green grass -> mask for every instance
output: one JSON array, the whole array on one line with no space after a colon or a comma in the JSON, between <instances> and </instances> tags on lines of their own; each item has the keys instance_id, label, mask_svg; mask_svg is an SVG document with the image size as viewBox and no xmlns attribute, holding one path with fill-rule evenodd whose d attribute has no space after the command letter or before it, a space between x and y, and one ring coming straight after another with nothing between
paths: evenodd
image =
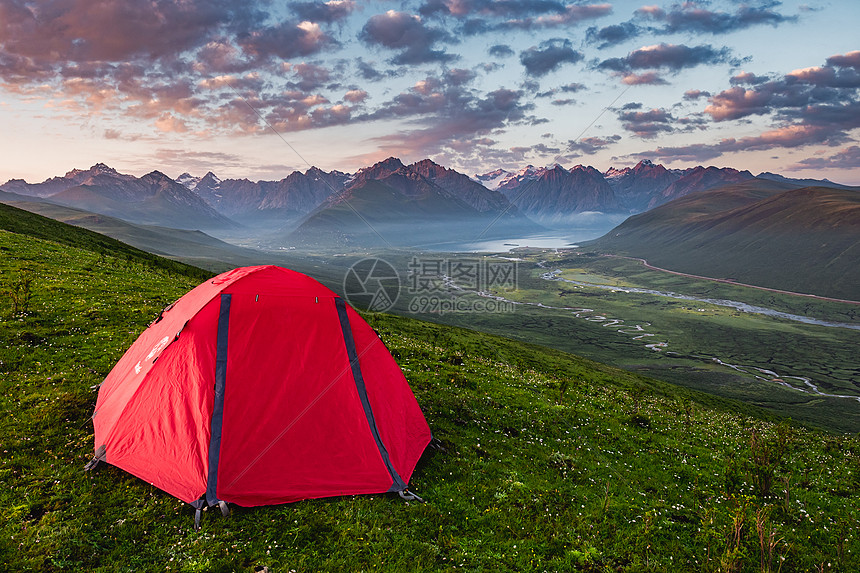
<instances>
[{"instance_id":1,"label":"green grass","mask_svg":"<svg viewBox=\"0 0 860 573\"><path fill-rule=\"evenodd\" d=\"M273 571L690 571L856 571L860 566L860 499L860 439L829 435L761 416L753 409L554 350L476 332L387 315L368 316L403 369L443 450L427 450L410 485L427 503L406 503L391 495L355 496L249 509L237 507L229 518L204 514L202 532L193 532L191 507L108 464L89 474L81 470L93 451L91 416L98 384L126 348L161 309L200 281L184 267L160 266L133 254L116 257L75 241L73 230L62 243L0 230L0 278L6 286L19 283L23 275L34 277L28 309L14 314L8 297L0 301L0 561L9 571L250 571L266 565Z\"/></svg>"},{"instance_id":2,"label":"green grass","mask_svg":"<svg viewBox=\"0 0 860 573\"><path fill-rule=\"evenodd\" d=\"M520 255L527 260L519 262L518 289L496 293L519 303L511 312L420 314L421 318L474 329L549 346L680 385L765 408L774 413L835 432L860 433L860 409L855 399L827 397L801 391L806 388L799 380L787 379L799 389L790 389L768 380L760 380L714 362L713 358L749 369L757 367L775 371L781 376L808 376L824 393L860 397L860 371L856 356L860 333L856 330L806 324L757 314L745 313L728 307L645 294L626 293L541 279L540 275L551 269L571 270L569 276L595 284L641 287L707 298L736 300L772 309L832 321L858 324L858 306L777 294L737 286L690 279L648 270L633 261L543 250ZM402 295L397 311L408 313L410 298ZM478 296L459 293L461 300L479 301ZM666 344L656 351L647 347L656 343ZM592 309L578 314L568 309ZM535 264L546 259L544 269Z\"/></svg>"}]
</instances>

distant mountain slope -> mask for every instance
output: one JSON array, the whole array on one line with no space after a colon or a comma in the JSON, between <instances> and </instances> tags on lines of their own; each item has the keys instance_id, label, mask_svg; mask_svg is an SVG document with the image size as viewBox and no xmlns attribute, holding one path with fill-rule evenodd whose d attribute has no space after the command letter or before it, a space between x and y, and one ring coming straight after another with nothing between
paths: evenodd
<instances>
[{"instance_id":1,"label":"distant mountain slope","mask_svg":"<svg viewBox=\"0 0 860 573\"><path fill-rule=\"evenodd\" d=\"M755 177L748 171L740 171L730 168L719 168L711 166L707 167L698 166L685 172L681 177L653 196L647 207L649 209L691 193L704 191L726 185L746 181Z\"/></svg>"},{"instance_id":2,"label":"distant mountain slope","mask_svg":"<svg viewBox=\"0 0 860 573\"><path fill-rule=\"evenodd\" d=\"M509 178L497 188L515 205L527 215L536 219L550 221L586 211L617 212L625 210L600 172L593 168L579 165L568 170L557 164L550 168L523 171L518 176Z\"/></svg>"},{"instance_id":3,"label":"distant mountain slope","mask_svg":"<svg viewBox=\"0 0 860 573\"><path fill-rule=\"evenodd\" d=\"M661 165L655 164L647 160L642 160L636 166L619 170L611 169L604 173L605 179L616 195L619 201L629 210L633 212L641 212L647 209L651 201L664 190L683 176L681 172L667 169Z\"/></svg>"},{"instance_id":4,"label":"distant mountain slope","mask_svg":"<svg viewBox=\"0 0 860 573\"><path fill-rule=\"evenodd\" d=\"M348 175L337 171L328 172L312 167L304 173L297 171L278 181L262 181L253 182L247 179L230 179L222 180L210 172L201 178L194 178L187 174L181 175L177 180L196 193L223 214L241 220L260 218L272 219L277 218L286 219L300 217L312 211L333 193L340 191Z\"/></svg>"},{"instance_id":5,"label":"distant mountain slope","mask_svg":"<svg viewBox=\"0 0 860 573\"><path fill-rule=\"evenodd\" d=\"M12 206L0 203L0 228L15 233L52 241L100 254L110 255L114 257L138 260L146 264L191 276L199 280L207 279L211 274L205 270L175 261L171 261L136 248L101 234L83 228L77 227Z\"/></svg>"},{"instance_id":6,"label":"distant mountain slope","mask_svg":"<svg viewBox=\"0 0 860 573\"><path fill-rule=\"evenodd\" d=\"M647 259L649 263L673 270L717 278L724 278L767 287L860 301L860 191L819 187L796 188L788 183L764 180L753 180L745 183L689 195L628 219L609 233L589 245L603 250Z\"/></svg>"},{"instance_id":7,"label":"distant mountain slope","mask_svg":"<svg viewBox=\"0 0 860 573\"><path fill-rule=\"evenodd\" d=\"M212 237L198 230L184 230L155 226L138 225L119 219L78 209L44 202L22 201L11 202L3 201L11 206L44 216L54 220L102 234L142 250L158 255L171 258L213 270L222 270L236 266L258 264L261 256L260 252L235 246Z\"/></svg>"},{"instance_id":8,"label":"distant mountain slope","mask_svg":"<svg viewBox=\"0 0 860 573\"><path fill-rule=\"evenodd\" d=\"M483 229L492 233L533 232L541 228L512 208L505 198L458 174L449 172L431 162L422 162L406 167L399 159L390 158L356 173L341 193L331 196L288 237L288 241L309 244L359 244L401 246L464 240L478 240Z\"/></svg>"},{"instance_id":9,"label":"distant mountain slope","mask_svg":"<svg viewBox=\"0 0 860 573\"><path fill-rule=\"evenodd\" d=\"M781 182L790 183L797 186L819 186L843 189L852 189L852 186L835 183L827 179L818 180L814 179L806 178L803 179L786 177L779 174L768 172L763 172L756 175L756 178L761 179L766 179Z\"/></svg>"},{"instance_id":10,"label":"distant mountain slope","mask_svg":"<svg viewBox=\"0 0 860 573\"><path fill-rule=\"evenodd\" d=\"M491 190L454 170L443 167L428 159L409 165L410 169L436 185L446 190L454 196L472 207L480 213L491 212L499 213L505 212L510 216L519 216L519 209L512 205L506 197L498 191Z\"/></svg>"},{"instance_id":11,"label":"distant mountain slope","mask_svg":"<svg viewBox=\"0 0 860 573\"><path fill-rule=\"evenodd\" d=\"M225 229L236 228L237 224L218 212L196 194L158 171L154 171L139 178L129 175L121 174L101 162L86 170L72 170L63 177L55 177L38 184L30 184L16 179L3 185L4 191L40 198L63 205L110 216L141 224L159 225L183 229Z\"/></svg>"}]
</instances>

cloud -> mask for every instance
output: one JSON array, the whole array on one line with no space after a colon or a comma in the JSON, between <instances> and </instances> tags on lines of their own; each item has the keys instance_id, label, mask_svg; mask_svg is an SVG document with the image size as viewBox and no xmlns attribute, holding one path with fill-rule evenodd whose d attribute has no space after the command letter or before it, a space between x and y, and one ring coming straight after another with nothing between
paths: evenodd
<instances>
[{"instance_id":1,"label":"cloud","mask_svg":"<svg viewBox=\"0 0 860 573\"><path fill-rule=\"evenodd\" d=\"M512 50L508 45L501 44L491 46L488 50L488 53L492 56L502 58L510 57L516 53Z\"/></svg>"},{"instance_id":2,"label":"cloud","mask_svg":"<svg viewBox=\"0 0 860 573\"><path fill-rule=\"evenodd\" d=\"M631 52L625 58L610 58L599 63L596 68L620 72L628 72L632 70L665 68L674 71L701 65L712 65L722 63L738 64L739 60L731 56L731 50L724 48L716 49L709 45L689 46L662 43L658 45L647 46Z\"/></svg>"},{"instance_id":3,"label":"cloud","mask_svg":"<svg viewBox=\"0 0 860 573\"><path fill-rule=\"evenodd\" d=\"M583 21L602 17L612 13L612 7L610 3L592 4L571 4L557 0L428 0L418 9L422 16L441 18L452 18L462 23L461 32L467 35L471 35L507 29L518 29L529 30L571 26Z\"/></svg>"},{"instance_id":4,"label":"cloud","mask_svg":"<svg viewBox=\"0 0 860 573\"><path fill-rule=\"evenodd\" d=\"M539 16L516 19L510 19L498 24L495 29L506 29L515 28L527 30L570 26L586 20L599 18L612 13L612 6L608 4L581 5L573 4L565 6L563 10L559 12Z\"/></svg>"},{"instance_id":5,"label":"cloud","mask_svg":"<svg viewBox=\"0 0 860 573\"><path fill-rule=\"evenodd\" d=\"M783 15L772 8L780 3L770 3L760 6L754 6L745 3L739 6L735 12L718 12L707 8L708 2L687 1L673 6L669 11L653 6L644 7L636 11L637 16L660 23L662 27L652 30L664 34L693 33L725 34L760 25L770 25L774 27L784 23L797 21L797 17Z\"/></svg>"},{"instance_id":6,"label":"cloud","mask_svg":"<svg viewBox=\"0 0 860 573\"><path fill-rule=\"evenodd\" d=\"M590 137L582 138L576 141L572 140L568 141L567 151L578 154L591 155L603 150L622 139L620 135L611 135L606 137Z\"/></svg>"},{"instance_id":7,"label":"cloud","mask_svg":"<svg viewBox=\"0 0 860 573\"><path fill-rule=\"evenodd\" d=\"M808 169L844 169L857 170L860 166L860 146L854 145L843 149L836 153L827 157L812 157L804 159L795 164L786 168L791 171L796 171Z\"/></svg>"},{"instance_id":8,"label":"cloud","mask_svg":"<svg viewBox=\"0 0 860 573\"><path fill-rule=\"evenodd\" d=\"M380 72L376 67L360 58L356 58L356 65L359 75L364 79L370 81L380 81L390 76L389 74Z\"/></svg>"},{"instance_id":9,"label":"cloud","mask_svg":"<svg viewBox=\"0 0 860 573\"><path fill-rule=\"evenodd\" d=\"M586 41L591 44L596 44L599 50L601 49L619 44L634 38L643 33L642 28L632 22L622 22L624 23L610 25L602 28L590 27L586 32Z\"/></svg>"},{"instance_id":10,"label":"cloud","mask_svg":"<svg viewBox=\"0 0 860 573\"><path fill-rule=\"evenodd\" d=\"M733 85L757 85L766 82L769 78L766 76L758 76L749 72L742 72L730 78L730 83Z\"/></svg>"},{"instance_id":11,"label":"cloud","mask_svg":"<svg viewBox=\"0 0 860 573\"><path fill-rule=\"evenodd\" d=\"M345 94L343 99L348 102L356 104L364 102L370 96L366 91L359 89L351 89Z\"/></svg>"},{"instance_id":12,"label":"cloud","mask_svg":"<svg viewBox=\"0 0 860 573\"><path fill-rule=\"evenodd\" d=\"M664 132L673 132L675 129L672 124L675 119L672 114L663 109L652 109L647 111L620 111L617 115L624 128L642 138L652 138Z\"/></svg>"},{"instance_id":13,"label":"cloud","mask_svg":"<svg viewBox=\"0 0 860 573\"><path fill-rule=\"evenodd\" d=\"M534 97L539 98L548 98L553 97L559 94L570 94L579 92L587 88L584 84L574 82L558 86L554 88L544 91L537 91L541 88L537 82L526 81L523 85L523 89L534 93ZM574 100L564 100L567 102L573 103Z\"/></svg>"},{"instance_id":14,"label":"cloud","mask_svg":"<svg viewBox=\"0 0 860 573\"><path fill-rule=\"evenodd\" d=\"M689 101L694 101L699 99L703 97L710 97L711 93L707 91L704 91L696 89L692 89L685 92L683 98Z\"/></svg>"},{"instance_id":15,"label":"cloud","mask_svg":"<svg viewBox=\"0 0 860 573\"><path fill-rule=\"evenodd\" d=\"M146 120L156 132L200 132L213 129L229 129L233 120L241 131L253 130L259 121L231 101L238 92L246 99L266 90L314 89L322 84L321 77L300 69L297 81L290 83L272 75L283 61L317 54L338 44L320 23L270 13L267 0L253 0L240 5L231 0L165 0L154 3L148 0L53 0L36 3L11 0L0 5L0 87L20 93L42 90L44 94L62 93L63 98L51 103L89 117L94 114L111 119L122 117ZM296 10L343 10L350 2L321 5L295 4ZM261 95L261 104L277 98Z\"/></svg>"},{"instance_id":16,"label":"cloud","mask_svg":"<svg viewBox=\"0 0 860 573\"><path fill-rule=\"evenodd\" d=\"M722 121L738 119L751 115L767 114L771 112L771 104L774 94L772 90L761 90L747 89L736 86L711 97L710 104L703 110L716 121Z\"/></svg>"},{"instance_id":17,"label":"cloud","mask_svg":"<svg viewBox=\"0 0 860 573\"><path fill-rule=\"evenodd\" d=\"M268 180L293 171L295 167L284 164L254 164L244 155L214 151L190 151L186 148L172 147L163 147L155 150L151 155L141 158L140 171L151 170L153 162L160 165L159 169L171 173L177 174L187 172L192 174L201 175L210 171L223 178L230 177L248 177L250 173L254 173L257 177L264 177Z\"/></svg>"},{"instance_id":18,"label":"cloud","mask_svg":"<svg viewBox=\"0 0 860 573\"><path fill-rule=\"evenodd\" d=\"M384 14L378 14L373 16L366 22L359 35L360 39L368 45L379 46L394 50L400 50L399 54L392 59L393 63L400 65L420 64L434 62L446 62L456 59L454 55L433 48L436 43L442 41L453 41L452 36L442 29L430 27L425 24L419 16L390 10Z\"/></svg>"},{"instance_id":19,"label":"cloud","mask_svg":"<svg viewBox=\"0 0 860 573\"><path fill-rule=\"evenodd\" d=\"M740 138L725 138L715 143L702 143L673 147L669 146L634 155L640 157L656 156L664 160L702 161L715 158L723 154L776 149L788 149L816 145L838 146L853 140L852 131L860 128L860 83L855 66L860 58L860 51L827 57L825 65L795 70L782 76L769 79L742 73L731 79L732 87L708 97L709 104L705 107L703 115L680 119L677 123L690 129L701 128L706 117L715 122L743 120L751 116L761 116L772 119L772 127L759 135ZM828 158L811 158L796 164L795 169L850 165L855 153L854 148L848 148ZM635 132L640 128L641 118L625 116L632 125L624 127ZM704 92L693 91L685 93L685 99L698 99L705 96Z\"/></svg>"},{"instance_id":20,"label":"cloud","mask_svg":"<svg viewBox=\"0 0 860 573\"><path fill-rule=\"evenodd\" d=\"M860 69L860 50L856 50L842 55L835 55L827 58L826 63L829 66L843 67L844 68L851 67L855 69Z\"/></svg>"},{"instance_id":21,"label":"cloud","mask_svg":"<svg viewBox=\"0 0 860 573\"><path fill-rule=\"evenodd\" d=\"M583 55L573 49L569 40L559 38L555 38L543 42L538 46L534 46L520 53L520 60L528 75L535 76L543 76L557 69L565 63L575 63L583 59Z\"/></svg>"},{"instance_id":22,"label":"cloud","mask_svg":"<svg viewBox=\"0 0 860 573\"><path fill-rule=\"evenodd\" d=\"M284 64L284 70L293 73L298 79L295 81L288 82L284 85L292 89L297 89L303 92L309 92L318 90L329 83L332 77L331 72L328 68L316 64L301 63L297 64Z\"/></svg>"},{"instance_id":23,"label":"cloud","mask_svg":"<svg viewBox=\"0 0 860 573\"><path fill-rule=\"evenodd\" d=\"M659 147L654 150L631 154L630 157L643 158L650 158L657 157L664 162L675 161L700 162L715 158L727 153L767 150L777 148L794 148L814 144L826 144L833 145L845 142L848 138L843 135L835 135L828 129L820 126L798 125L792 125L764 132L757 136L744 137L740 139L726 138L714 144L705 144L701 143L674 147Z\"/></svg>"},{"instance_id":24,"label":"cloud","mask_svg":"<svg viewBox=\"0 0 860 573\"><path fill-rule=\"evenodd\" d=\"M327 2L291 2L287 5L303 21L332 23L342 21L348 17L356 8L356 2L353 0L334 0Z\"/></svg>"},{"instance_id":25,"label":"cloud","mask_svg":"<svg viewBox=\"0 0 860 573\"><path fill-rule=\"evenodd\" d=\"M710 104L703 110L715 121L735 120L754 115L766 115L775 114L783 120L800 119L811 122L831 122L834 128L847 129L849 125L855 125L858 120L852 117L860 99L860 75L855 68L844 66L836 67L828 64L820 67L810 67L792 71L782 77L762 82L756 82L750 89L736 85L711 97ZM833 56L826 61L850 62L853 52L843 56ZM735 77L733 83L739 83Z\"/></svg>"},{"instance_id":26,"label":"cloud","mask_svg":"<svg viewBox=\"0 0 860 573\"><path fill-rule=\"evenodd\" d=\"M487 140L486 136L512 124L529 120L527 113L534 105L524 101L525 95L524 91L501 88L483 95L477 94L470 84L474 77L452 70L441 76L430 75L417 82L408 90L399 94L373 112L356 117L354 121L368 121L400 118L408 120L408 127L392 134L374 138L370 141L381 147L384 153L423 158L431 154L457 153L466 156L478 156L485 146L473 143L479 140Z\"/></svg>"},{"instance_id":27,"label":"cloud","mask_svg":"<svg viewBox=\"0 0 860 573\"><path fill-rule=\"evenodd\" d=\"M634 18L625 22L609 25L601 28L591 27L586 31L586 42L602 49L623 43L645 34L659 35L676 34L727 34L758 25L770 25L774 27L784 23L797 21L797 16L786 16L773 9L779 2L768 2L761 6L741 5L733 12L725 12L715 11L708 8L709 2L687 0L673 5L668 11L658 6L644 6L634 12Z\"/></svg>"},{"instance_id":28,"label":"cloud","mask_svg":"<svg viewBox=\"0 0 860 573\"><path fill-rule=\"evenodd\" d=\"M0 16L0 35L3 39L3 51L39 61L55 61L60 57L66 60L82 62L103 61L121 61L141 58L156 59L171 53L181 52L201 45L215 28L236 30L229 22L234 13L225 2L207 2L203 0L190 0L186 2L161 2L157 4L141 0L106 0L96 3L83 0L58 0L34 3L13 0L2 4Z\"/></svg>"},{"instance_id":29,"label":"cloud","mask_svg":"<svg viewBox=\"0 0 860 573\"><path fill-rule=\"evenodd\" d=\"M856 88L860 87L860 65L858 69L852 68L837 68L830 65L818 67L809 67L791 71L786 75L786 79L792 79L802 83L822 87L845 88Z\"/></svg>"},{"instance_id":30,"label":"cloud","mask_svg":"<svg viewBox=\"0 0 860 573\"><path fill-rule=\"evenodd\" d=\"M188 125L181 119L168 112L164 112L155 122L155 126L159 131L167 133L171 132L184 133L188 131Z\"/></svg>"},{"instance_id":31,"label":"cloud","mask_svg":"<svg viewBox=\"0 0 860 573\"><path fill-rule=\"evenodd\" d=\"M624 85L666 85L669 83L656 72L652 71L647 72L639 73L621 73L620 76Z\"/></svg>"},{"instance_id":32,"label":"cloud","mask_svg":"<svg viewBox=\"0 0 860 573\"><path fill-rule=\"evenodd\" d=\"M305 21L297 24L290 22L283 22L273 26L264 27L246 35L239 36L237 41L245 53L260 59L276 57L285 60L315 54L334 44L334 40L327 33L323 31L319 24Z\"/></svg>"}]
</instances>

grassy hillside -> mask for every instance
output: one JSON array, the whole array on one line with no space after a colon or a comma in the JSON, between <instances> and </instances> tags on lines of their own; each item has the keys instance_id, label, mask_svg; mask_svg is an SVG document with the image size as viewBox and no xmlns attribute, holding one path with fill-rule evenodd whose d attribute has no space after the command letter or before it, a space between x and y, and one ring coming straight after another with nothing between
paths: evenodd
<instances>
[{"instance_id":1,"label":"grassy hillside","mask_svg":"<svg viewBox=\"0 0 860 573\"><path fill-rule=\"evenodd\" d=\"M860 191L817 187L781 190L779 183L754 181L747 183L689 195L629 219L589 246L600 249L647 259L651 264L677 271L719 278L731 278L737 281L766 287L855 300L860 296Z\"/></svg>"},{"instance_id":2,"label":"grassy hillside","mask_svg":"<svg viewBox=\"0 0 860 573\"><path fill-rule=\"evenodd\" d=\"M261 256L260 252L235 246L215 238L198 230L194 231L164 227L139 225L105 215L45 202L17 201L9 204L14 207L42 215L49 218L93 231L154 254L190 263L200 267L221 271L240 266L257 264Z\"/></svg>"},{"instance_id":3,"label":"grassy hillside","mask_svg":"<svg viewBox=\"0 0 860 573\"><path fill-rule=\"evenodd\" d=\"M107 256L129 262L134 261L167 272L175 272L203 280L213 274L204 270L154 255L98 233L76 227L15 207L0 203L0 228L15 233L41 239L47 239L63 245L80 248L97 255L103 260Z\"/></svg>"},{"instance_id":4,"label":"grassy hillside","mask_svg":"<svg viewBox=\"0 0 860 573\"><path fill-rule=\"evenodd\" d=\"M392 495L354 496L251 509L235 508L230 518L205 514L202 531L193 532L191 507L115 468L103 465L93 473L81 472L93 451L91 416L98 384L122 353L160 309L199 282L201 272L125 248L115 256L90 233L42 222L40 228L18 223L16 232L0 231L0 277L4 293L0 314L0 558L8 570L171 571L250 571L267 566L272 571L427 571L463 569L477 571L856 571L860 566L860 498L860 439L836 437L737 413L731 404L556 351L464 330L384 315L368 317L402 367L442 448L427 451L410 484L427 502L407 504ZM13 313L12 296L28 277L29 302Z\"/></svg>"}]
</instances>

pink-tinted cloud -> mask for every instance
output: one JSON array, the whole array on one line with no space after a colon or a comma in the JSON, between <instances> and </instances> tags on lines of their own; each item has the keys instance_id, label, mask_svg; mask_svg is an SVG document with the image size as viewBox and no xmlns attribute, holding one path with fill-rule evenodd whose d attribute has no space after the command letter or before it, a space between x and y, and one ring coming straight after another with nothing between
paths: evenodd
<instances>
[{"instance_id":1,"label":"pink-tinted cloud","mask_svg":"<svg viewBox=\"0 0 860 573\"><path fill-rule=\"evenodd\" d=\"M652 138L662 133L676 131L672 124L675 120L671 113L663 109L652 109L647 111L629 110L623 110L618 113L618 117L625 129L642 138Z\"/></svg>"},{"instance_id":2,"label":"pink-tinted cloud","mask_svg":"<svg viewBox=\"0 0 860 573\"><path fill-rule=\"evenodd\" d=\"M806 158L788 167L788 170L795 171L810 169L850 169L855 170L860 169L860 146L854 145L843 149L836 153L828 156L821 156Z\"/></svg>"},{"instance_id":3,"label":"pink-tinted cloud","mask_svg":"<svg viewBox=\"0 0 860 573\"><path fill-rule=\"evenodd\" d=\"M749 115L770 113L770 106L773 96L770 92L744 88L737 86L711 97L711 103L703 111L708 114L716 121L722 121L742 118Z\"/></svg>"},{"instance_id":4,"label":"pink-tinted cloud","mask_svg":"<svg viewBox=\"0 0 860 573\"><path fill-rule=\"evenodd\" d=\"M370 96L366 91L359 89L352 89L347 92L344 96L344 100L354 104L358 104L364 102Z\"/></svg>"},{"instance_id":5,"label":"pink-tinted cloud","mask_svg":"<svg viewBox=\"0 0 860 573\"><path fill-rule=\"evenodd\" d=\"M857 69L860 69L860 50L856 50L845 54L837 54L826 59L826 64L830 66L842 67L846 68L849 67Z\"/></svg>"},{"instance_id":6,"label":"pink-tinted cloud","mask_svg":"<svg viewBox=\"0 0 860 573\"><path fill-rule=\"evenodd\" d=\"M764 132L760 135L741 138L725 138L714 144L701 143L682 146L662 146L652 150L631 154L630 157L641 158L651 158L656 157L663 161L674 161L699 162L712 159L727 153L766 150L778 148L795 148L815 144L833 144L837 141L843 142L847 139L843 136L835 137L831 130L824 127L803 125L792 125Z\"/></svg>"},{"instance_id":7,"label":"pink-tinted cloud","mask_svg":"<svg viewBox=\"0 0 860 573\"><path fill-rule=\"evenodd\" d=\"M258 72L269 69L279 60L315 54L335 44L331 37L317 22L273 18L265 1L256 0L240 5L231 0L166 0L155 3L148 0L48 0L36 3L13 0L0 4L0 86L16 93L62 91L61 105L77 111L117 116L123 115L150 120L154 130L175 132L192 129L191 122L212 119L217 126L237 116L222 92L260 92L266 88ZM326 71L299 62L294 70L297 86L310 92L327 80ZM352 1L321 4L304 2L295 6L296 13L352 11Z\"/></svg>"},{"instance_id":8,"label":"pink-tinted cloud","mask_svg":"<svg viewBox=\"0 0 860 573\"><path fill-rule=\"evenodd\" d=\"M710 97L712 93L696 89L692 89L688 90L684 93L684 99L690 101L698 100L703 97Z\"/></svg>"},{"instance_id":9,"label":"pink-tinted cloud","mask_svg":"<svg viewBox=\"0 0 860 573\"><path fill-rule=\"evenodd\" d=\"M664 79L655 71L649 71L642 73L623 73L619 74L622 82L626 85L664 85L669 83Z\"/></svg>"},{"instance_id":10,"label":"pink-tinted cloud","mask_svg":"<svg viewBox=\"0 0 860 573\"><path fill-rule=\"evenodd\" d=\"M767 81L769 78L765 76L758 76L749 72L742 72L730 78L730 83L733 85L756 85Z\"/></svg>"},{"instance_id":11,"label":"pink-tinted cloud","mask_svg":"<svg viewBox=\"0 0 860 573\"><path fill-rule=\"evenodd\" d=\"M739 119L754 115L773 116L785 122L796 122L800 125L829 125L836 135L858 126L857 109L860 105L860 73L852 67L825 65L794 70L781 77L762 82L758 81L748 88L737 85L712 96L704 112L717 122ZM826 61L842 61L849 63L853 61L853 52L845 56L833 56Z\"/></svg>"}]
</instances>

